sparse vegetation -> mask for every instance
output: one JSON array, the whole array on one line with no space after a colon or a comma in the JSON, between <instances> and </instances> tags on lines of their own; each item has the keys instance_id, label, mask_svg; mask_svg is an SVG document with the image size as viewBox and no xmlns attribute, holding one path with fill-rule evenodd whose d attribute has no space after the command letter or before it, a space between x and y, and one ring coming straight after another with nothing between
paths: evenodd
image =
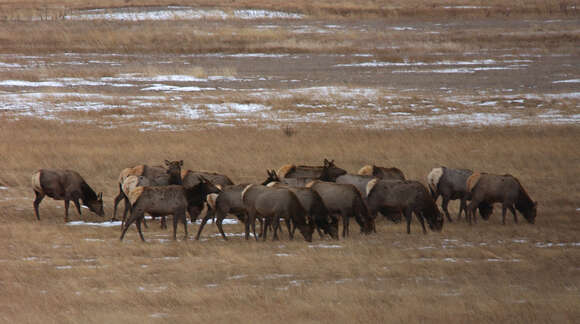
<instances>
[{"instance_id":1,"label":"sparse vegetation","mask_svg":"<svg viewBox=\"0 0 580 324\"><path fill-rule=\"evenodd\" d=\"M562 92L577 93L576 83L554 85L554 81L578 78L578 1L477 1L326 1L237 0L219 3L203 0L32 0L0 3L0 81L18 81L1 85L4 101L0 107L0 323L279 322L298 323L481 322L576 322L580 315L578 304L580 284L578 221L580 178L578 141L580 130L573 121L554 125L542 115L573 119L578 113L578 96L556 96ZM280 242L254 242L235 236L225 242L211 223L206 226L201 241L193 241L198 225L190 226L190 240L172 242L171 233L150 220L144 245L132 227L121 244L119 227L63 225L62 201L43 200L41 222L35 221L30 176L38 168L51 167L77 170L97 192L104 191L105 213L110 217L120 169L142 163L159 164L164 160L184 160L186 169L219 171L238 183L262 181L268 170L287 163L318 164L326 157L353 173L366 163L399 167L408 178L423 182L431 168L442 165L517 176L539 206L536 225L514 224L510 216L503 227L498 207L489 221L469 227L464 221L445 224L441 233L422 234L415 219L411 235L405 234L404 226L379 219L376 234L364 236L351 229L351 237L337 241L313 236L313 243L289 239L285 231ZM266 9L305 15L302 19L269 18L252 21L236 18L171 19L159 21L64 20L86 10L151 10L168 5L221 10L230 15L237 9ZM485 60L509 64L534 64L533 69L491 73L438 74L422 72L457 61L468 67ZM511 119L526 118L525 126L488 126L484 116L507 113ZM412 70L414 74L395 73L392 67L341 67L341 65L367 63L404 64L396 70ZM430 123L428 117L455 113L458 125ZM103 221L85 209L81 218L71 209L71 220ZM225 225L226 233L242 233L243 225ZM451 214L457 214L458 202L450 203ZM411 124L403 122L407 115L417 119ZM46 82L41 88L25 83ZM211 56L241 55L222 59Z\"/></svg>"}]
</instances>

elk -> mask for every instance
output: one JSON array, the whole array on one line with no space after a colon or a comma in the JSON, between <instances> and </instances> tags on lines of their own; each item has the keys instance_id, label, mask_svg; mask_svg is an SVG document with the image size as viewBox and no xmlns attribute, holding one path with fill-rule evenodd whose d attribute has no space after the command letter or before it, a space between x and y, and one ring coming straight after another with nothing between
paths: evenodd
<instances>
[{"instance_id":1,"label":"elk","mask_svg":"<svg viewBox=\"0 0 580 324\"><path fill-rule=\"evenodd\" d=\"M89 210L95 213L99 216L104 216L102 193L96 194L95 192L76 171L57 169L40 169L32 174L32 187L35 193L34 210L37 220L40 220L39 211L39 205L45 196L51 197L56 200L64 200L65 214L64 220L66 224L69 219L68 214L70 201L72 200L76 208L79 215L81 215L81 206L78 200L81 200L83 205L89 208Z\"/></svg>"}]
</instances>

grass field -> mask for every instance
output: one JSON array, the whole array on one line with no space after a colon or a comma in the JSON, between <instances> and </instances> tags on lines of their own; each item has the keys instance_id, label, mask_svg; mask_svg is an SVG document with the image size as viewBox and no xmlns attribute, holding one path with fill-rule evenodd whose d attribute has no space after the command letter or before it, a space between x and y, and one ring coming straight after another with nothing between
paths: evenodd
<instances>
[{"instance_id":1,"label":"grass field","mask_svg":"<svg viewBox=\"0 0 580 324\"><path fill-rule=\"evenodd\" d=\"M580 317L580 166L580 109L579 22L576 1L519 1L507 7L505 2L420 1L337 1L293 2L254 0L215 3L208 1L48 1L0 2L0 323L72 323L243 322L338 323L442 322L576 323ZM325 157L353 173L365 164L399 167L408 178L424 182L429 170L441 165L517 176L539 206L535 225L529 225L521 215L517 225L509 214L506 226L501 225L501 210L497 207L491 219L469 227L463 220L445 224L442 232L423 235L416 220L407 236L404 225L378 220L376 234L361 236L355 223L348 239L321 239L315 234L311 244L298 235L292 242L284 232L280 241L244 241L242 224L223 225L231 239L223 241L212 223L206 226L200 241L193 240L199 225L189 224L190 240L172 242L171 233L152 220L144 233L147 243L141 243L134 227L120 243L120 229L109 224L120 169L138 164L161 164L163 160L184 160L186 169L219 171L238 183L262 181L268 170L287 163L320 164ZM46 167L77 169L95 191L104 193L106 217L101 219L84 208L82 217L72 211L70 224L64 224L63 202L45 199L40 206L41 221L34 220L30 176L34 170ZM455 220L458 201L449 206Z\"/></svg>"}]
</instances>

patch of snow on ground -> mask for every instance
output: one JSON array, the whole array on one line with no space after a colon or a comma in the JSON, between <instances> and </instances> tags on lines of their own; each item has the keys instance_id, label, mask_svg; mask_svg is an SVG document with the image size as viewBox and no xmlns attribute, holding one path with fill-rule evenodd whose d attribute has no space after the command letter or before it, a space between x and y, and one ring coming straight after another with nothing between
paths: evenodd
<instances>
[{"instance_id":1,"label":"patch of snow on ground","mask_svg":"<svg viewBox=\"0 0 580 324\"><path fill-rule=\"evenodd\" d=\"M121 221L114 221L116 222L106 221L98 223L92 222L76 221L72 221L65 224L68 226L86 226L107 227L120 227L121 225Z\"/></svg>"},{"instance_id":2,"label":"patch of snow on ground","mask_svg":"<svg viewBox=\"0 0 580 324\"><path fill-rule=\"evenodd\" d=\"M330 249L339 248L343 248L343 246L342 245L334 244L324 244L320 243L322 244L313 245L309 245L309 248L321 248Z\"/></svg>"},{"instance_id":3,"label":"patch of snow on ground","mask_svg":"<svg viewBox=\"0 0 580 324\"><path fill-rule=\"evenodd\" d=\"M65 19L74 20L112 20L135 21L158 20L192 20L212 18L215 19L229 19L234 18L247 20L260 19L301 19L305 16L300 14L266 10L256 9L234 10L231 14L221 10L215 9L193 9L185 7L171 7L166 9L152 11L138 11L132 8L124 12L103 9L99 9L80 11L72 15L65 17Z\"/></svg>"},{"instance_id":4,"label":"patch of snow on ground","mask_svg":"<svg viewBox=\"0 0 580 324\"><path fill-rule=\"evenodd\" d=\"M558 84L559 83L580 83L580 79L568 79L570 80L565 80L553 81L552 83Z\"/></svg>"}]
</instances>

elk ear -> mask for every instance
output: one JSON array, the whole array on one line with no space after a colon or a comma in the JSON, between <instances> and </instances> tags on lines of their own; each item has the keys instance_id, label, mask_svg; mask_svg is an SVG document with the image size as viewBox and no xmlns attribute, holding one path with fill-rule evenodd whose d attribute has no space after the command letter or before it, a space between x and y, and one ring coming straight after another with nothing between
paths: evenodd
<instances>
[{"instance_id":1,"label":"elk ear","mask_svg":"<svg viewBox=\"0 0 580 324\"><path fill-rule=\"evenodd\" d=\"M164 160L165 165L168 166L170 165L170 161L166 160Z\"/></svg>"},{"instance_id":2,"label":"elk ear","mask_svg":"<svg viewBox=\"0 0 580 324\"><path fill-rule=\"evenodd\" d=\"M179 163L180 167L182 167L184 163L183 160L180 160Z\"/></svg>"},{"instance_id":3,"label":"elk ear","mask_svg":"<svg viewBox=\"0 0 580 324\"><path fill-rule=\"evenodd\" d=\"M98 195L98 199L101 200L102 200L102 196L103 194L101 191Z\"/></svg>"}]
</instances>

